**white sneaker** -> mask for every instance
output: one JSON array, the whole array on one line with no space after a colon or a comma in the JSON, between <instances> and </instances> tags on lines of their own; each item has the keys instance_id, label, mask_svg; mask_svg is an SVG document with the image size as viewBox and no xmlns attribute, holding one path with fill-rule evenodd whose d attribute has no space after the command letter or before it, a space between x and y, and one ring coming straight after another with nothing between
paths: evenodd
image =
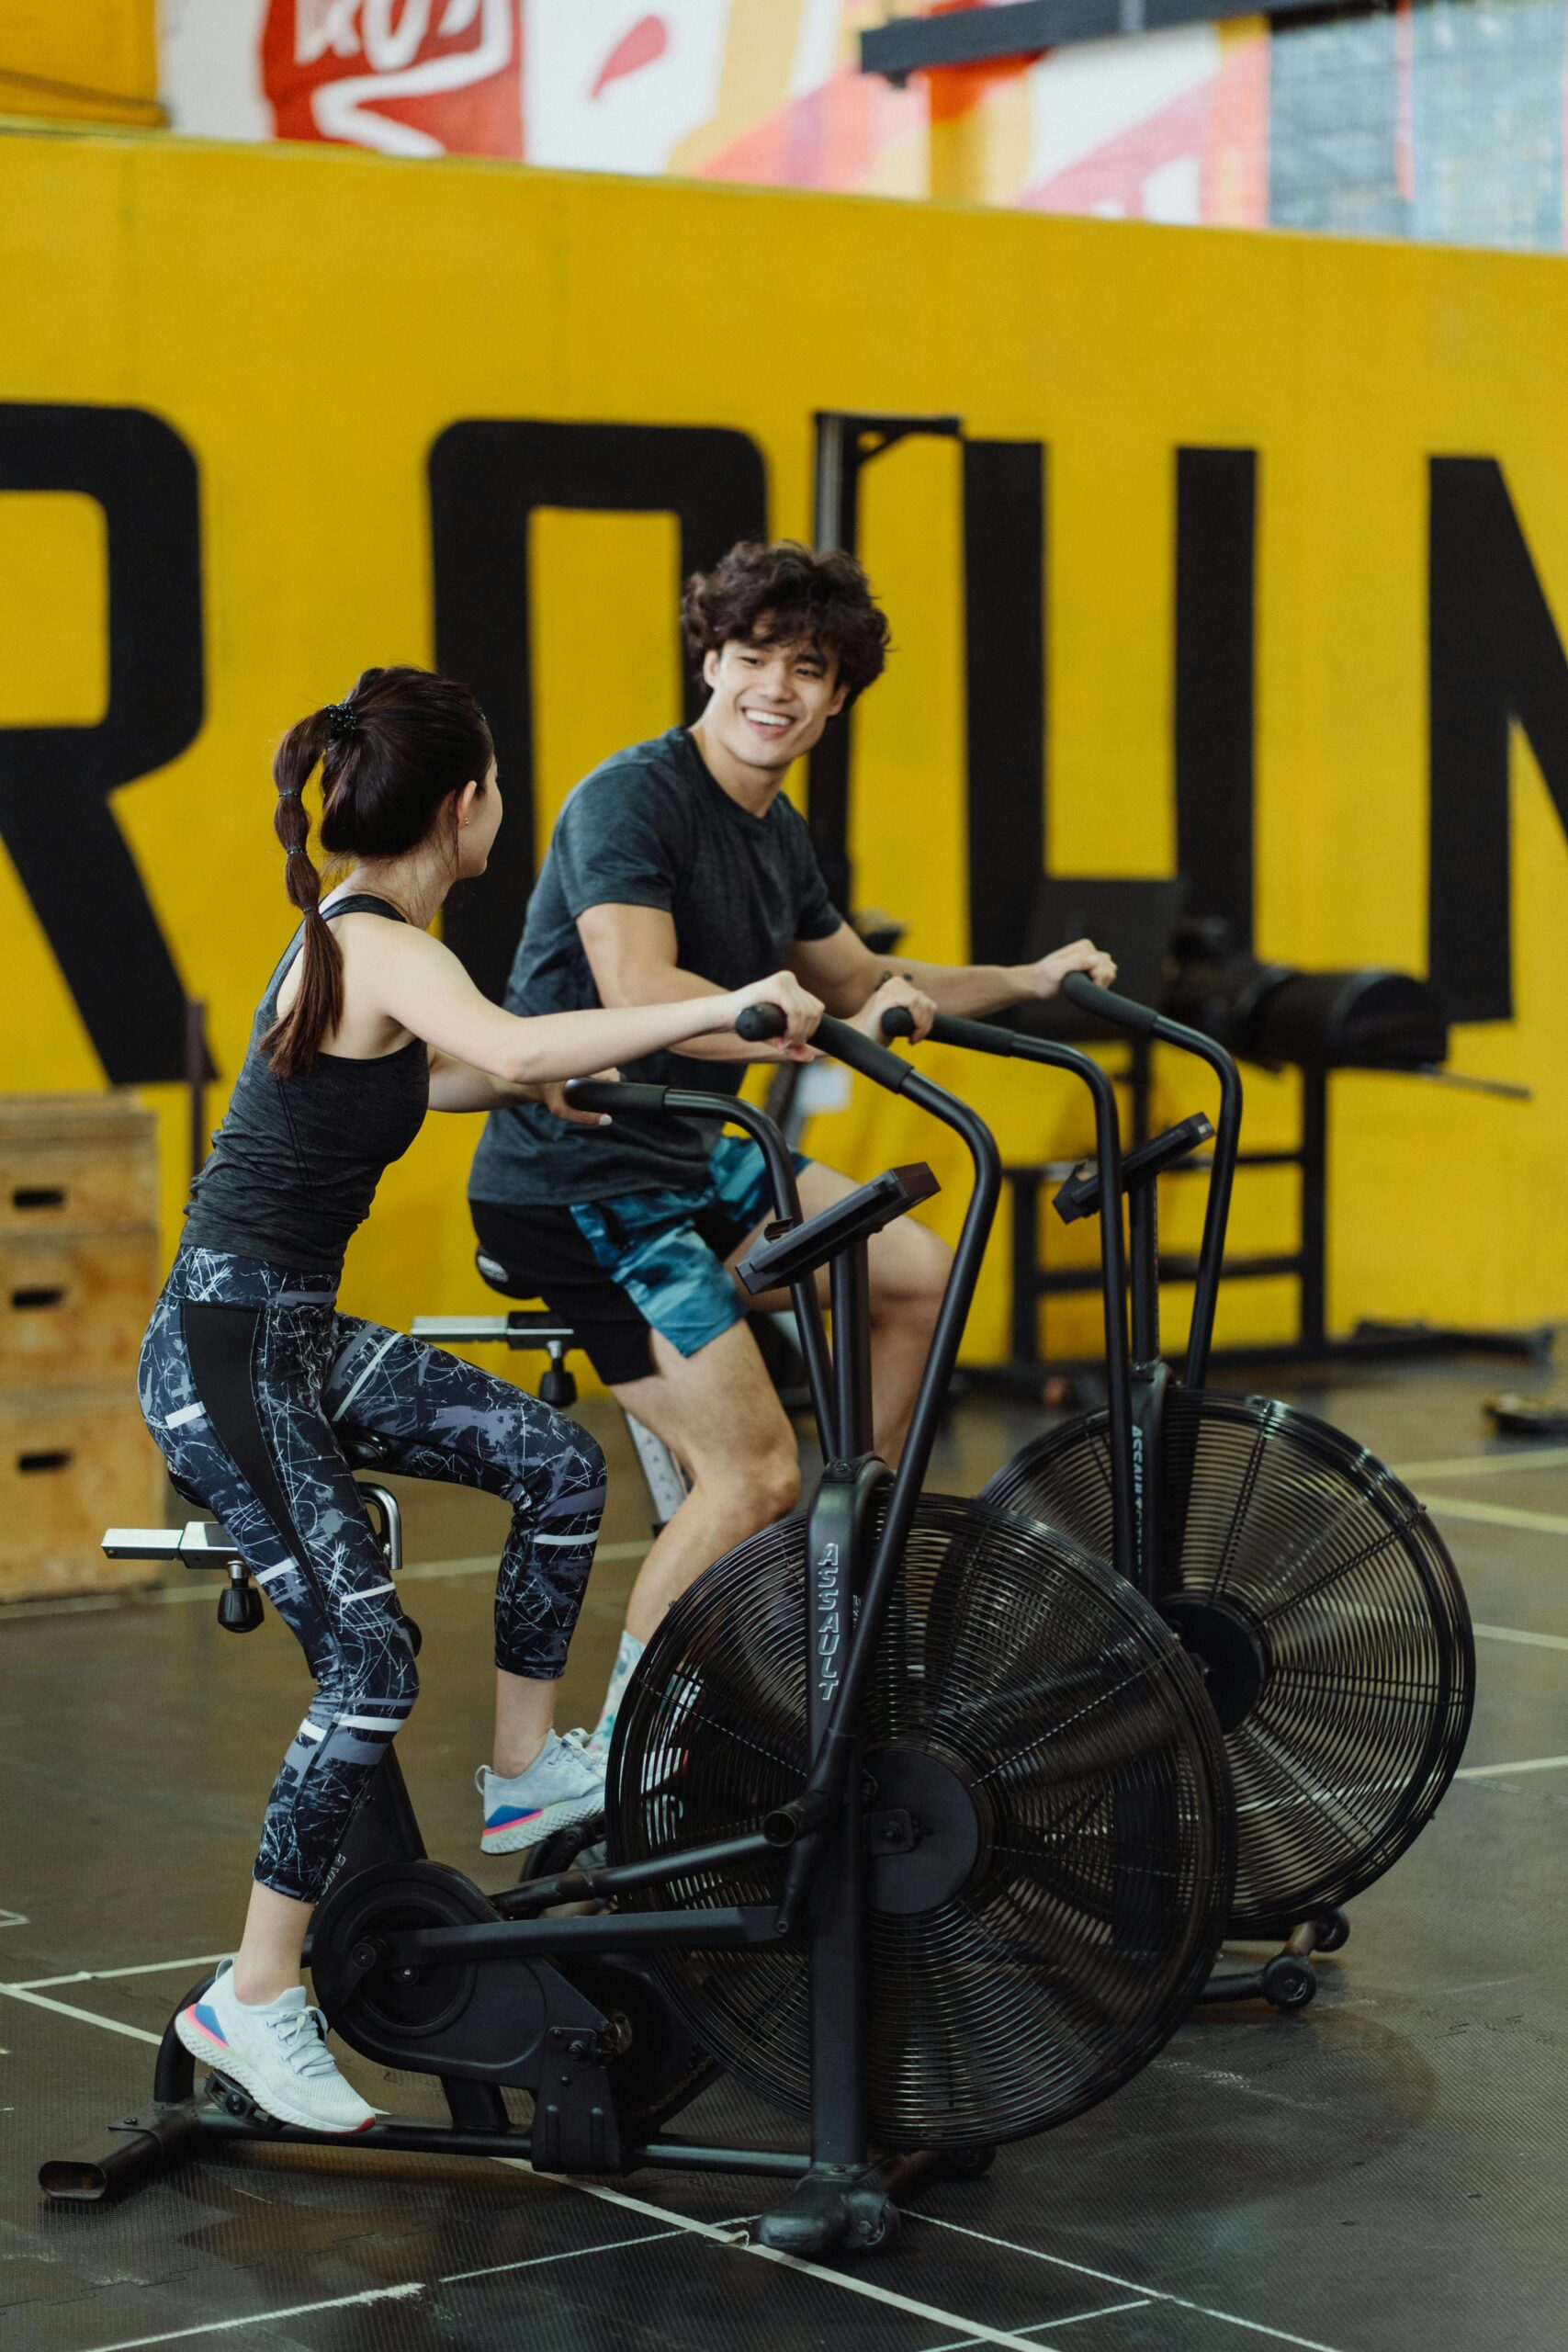
<instances>
[{"instance_id":1,"label":"white sneaker","mask_svg":"<svg viewBox=\"0 0 1568 2352\"><path fill-rule=\"evenodd\" d=\"M267 2005L244 2005L234 1991L231 1962L225 1960L207 1991L177 2015L175 2030L186 2051L206 2061L248 2093L265 2113L284 2123L329 2133L354 2134L371 2127L376 2113L343 2077L326 2046L326 2020L321 2011L308 2005L303 1985L294 1986Z\"/></svg>"},{"instance_id":2,"label":"white sneaker","mask_svg":"<svg viewBox=\"0 0 1568 2352\"><path fill-rule=\"evenodd\" d=\"M482 1799L481 1852L491 1856L519 1851L581 1820L599 1818L604 1811L605 1755L592 1750L583 1731L574 1729L560 1736L550 1732L539 1755L524 1773L507 1780L482 1766L476 1770L475 1784Z\"/></svg>"}]
</instances>

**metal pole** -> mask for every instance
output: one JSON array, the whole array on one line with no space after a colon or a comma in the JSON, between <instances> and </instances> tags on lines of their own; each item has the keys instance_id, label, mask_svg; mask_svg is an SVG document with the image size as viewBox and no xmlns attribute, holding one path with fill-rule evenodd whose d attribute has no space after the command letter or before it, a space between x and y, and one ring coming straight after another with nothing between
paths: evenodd
<instances>
[{"instance_id":1,"label":"metal pole","mask_svg":"<svg viewBox=\"0 0 1568 2352\"><path fill-rule=\"evenodd\" d=\"M834 1450L840 1460L855 1459L873 1449L873 1422L870 1353L870 1306L867 1244L863 1238L853 1242L832 1261L830 1273L834 1389Z\"/></svg>"},{"instance_id":2,"label":"metal pole","mask_svg":"<svg viewBox=\"0 0 1568 2352\"><path fill-rule=\"evenodd\" d=\"M205 1033L206 1000L185 1000L184 1065L188 1096L188 1144L190 1174L193 1182L202 1169L208 1149L205 1101L209 1062Z\"/></svg>"},{"instance_id":3,"label":"metal pole","mask_svg":"<svg viewBox=\"0 0 1568 2352\"><path fill-rule=\"evenodd\" d=\"M1326 1247L1327 1072L1323 1065L1306 1065L1302 1071L1301 1284L1300 1342L1309 1350L1321 1349L1326 1337Z\"/></svg>"}]
</instances>

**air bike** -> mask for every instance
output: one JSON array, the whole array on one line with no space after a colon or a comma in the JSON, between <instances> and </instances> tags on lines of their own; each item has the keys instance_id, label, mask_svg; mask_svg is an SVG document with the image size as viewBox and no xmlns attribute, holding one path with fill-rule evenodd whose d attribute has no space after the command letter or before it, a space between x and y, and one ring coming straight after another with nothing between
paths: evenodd
<instances>
[{"instance_id":1,"label":"air bike","mask_svg":"<svg viewBox=\"0 0 1568 2352\"><path fill-rule=\"evenodd\" d=\"M1230 1055L1203 1035L1074 974L1063 993L1111 1025L1160 1041L1204 1062L1220 1081L1217 1131L1201 1114L1185 1119L1117 1164L1100 1143L1099 1167L1079 1170L1055 1196L1059 1215L1121 1227L1120 1196L1127 1198L1134 1360L1130 1371L1108 1353L1109 1404L1032 1442L987 1484L980 1500L1043 1523L1102 1557L1116 1557L1122 1425L1130 1419L1136 1480L1135 1581L1198 1664L1224 1741L1236 1803L1237 1878L1225 1933L1237 1941L1284 1940L1284 1948L1260 1968L1220 1973L1200 1997L1217 2000L1261 1996L1282 2008L1304 2006L1316 1991L1312 1953L1338 1950L1350 1932L1342 1906L1392 1868L1433 1815L1461 1761L1473 1704L1474 1651L1467 1604L1453 1563L1418 1499L1355 1441L1285 1403L1204 1389L1242 1119L1241 1080ZM1213 1153L1185 1366L1179 1377L1161 1357L1156 1177L1212 1138ZM1060 1067L1061 1048L987 1023L939 1018L931 1041ZM884 1028L908 1035L908 1015L888 1014Z\"/></svg>"},{"instance_id":2,"label":"air bike","mask_svg":"<svg viewBox=\"0 0 1568 2352\"><path fill-rule=\"evenodd\" d=\"M977 2176L998 2141L1041 2132L1111 2093L1159 2051L1203 1984L1232 1903L1231 1805L1223 1743L1199 1673L1134 1578L1131 1449L1121 1449L1111 1511L1113 1567L1064 1536L980 1503L919 1492L1000 1187L996 1142L965 1104L854 1030L824 1022L825 1048L954 1131L972 1158L975 1182L898 1473L871 1453L867 1241L937 1188L923 1164L892 1170L804 1222L782 1136L743 1114L765 1148L780 1219L740 1270L754 1294L790 1290L826 1436L826 1470L808 1509L716 1561L670 1611L634 1677L609 1758L606 1864L545 1874L489 1896L458 1870L428 1859L390 1747L317 1913L307 1959L334 2032L373 2063L437 2079L450 2120L381 2120L340 2148L526 2158L542 2170L616 2175L647 2165L765 2177L790 2185L755 2230L767 2245L806 2256L882 2245L897 2228L897 2197L936 2169ZM118 2124L108 2152L45 2165L42 2184L57 2198L96 2199L220 2143L312 2143L321 2136L272 2122L219 2075L197 2095L192 2063L169 2031L159 2052L152 2104ZM709 2145L667 2127L720 2068L807 2121L775 2146ZM585 1107L740 1119L730 1097L583 1081L575 1095ZM1104 1220L1108 1344L1125 1343L1120 1227ZM813 1279L826 1266L834 1314L829 1350ZM1114 1117L1101 1129L1101 1168L1118 1181Z\"/></svg>"}]
</instances>

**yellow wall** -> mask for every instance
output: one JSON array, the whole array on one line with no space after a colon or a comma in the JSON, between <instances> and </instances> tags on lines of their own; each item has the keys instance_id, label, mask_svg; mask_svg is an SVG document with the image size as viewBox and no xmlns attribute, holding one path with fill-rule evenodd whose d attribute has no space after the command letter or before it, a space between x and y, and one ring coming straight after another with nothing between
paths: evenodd
<instances>
[{"instance_id":1,"label":"yellow wall","mask_svg":"<svg viewBox=\"0 0 1568 2352\"><path fill-rule=\"evenodd\" d=\"M206 574L207 721L188 752L115 801L190 992L209 999L215 1049L231 1074L261 983L287 929L267 763L279 732L370 662L432 657L426 456L436 434L464 416L739 426L764 451L773 529L807 529L811 412L819 405L962 412L974 434L1050 443L1051 852L1056 871L1159 873L1172 859L1170 695L1174 447L1241 442L1259 448L1258 944L1265 954L1316 964L1425 965L1425 461L1434 452L1500 458L1549 596L1568 622L1568 495L1555 394L1568 363L1568 277L1561 262L575 177L478 164L402 165L342 153L18 136L0 141L0 399L141 403L175 424L199 460ZM1515 1021L1455 1034L1456 1066L1534 1083L1529 1110L1378 1078L1337 1080L1331 1313L1530 1320L1568 1311L1568 1229L1559 1209L1568 1118L1568 848L1527 752L1516 763ZM952 959L965 953L956 456L912 444L868 476L863 549L892 614L898 653L860 723L854 842L864 896L911 918L910 951ZM666 595L675 557L666 521L547 514L535 523L541 820L588 762L677 715ZM89 720L102 702L103 555L89 509L0 494L0 723ZM480 1303L462 1194L471 1130L433 1118L350 1257L345 1303L389 1317ZM81 1087L102 1076L13 869L0 857L0 933L11 1001L0 1046L0 1087ZM1077 1147L1085 1122L1066 1083L953 1062L1015 1157ZM924 1152L956 1181L955 1160L914 1117L874 1099L819 1128L817 1147L856 1170ZM1236 1232L1244 1247L1285 1239L1292 1179L1244 1180ZM1283 1329L1288 1295L1234 1291L1221 1334ZM970 1347L1002 1351L1005 1243L998 1242ZM1253 1076L1254 1141L1288 1132L1293 1083ZM180 1105L172 1088L162 1102L170 1240L181 1182ZM1087 1336L1081 1308L1051 1327L1058 1346Z\"/></svg>"},{"instance_id":2,"label":"yellow wall","mask_svg":"<svg viewBox=\"0 0 1568 2352\"><path fill-rule=\"evenodd\" d=\"M157 0L7 0L0 17L0 114L151 125L162 123L164 112L157 101Z\"/></svg>"}]
</instances>

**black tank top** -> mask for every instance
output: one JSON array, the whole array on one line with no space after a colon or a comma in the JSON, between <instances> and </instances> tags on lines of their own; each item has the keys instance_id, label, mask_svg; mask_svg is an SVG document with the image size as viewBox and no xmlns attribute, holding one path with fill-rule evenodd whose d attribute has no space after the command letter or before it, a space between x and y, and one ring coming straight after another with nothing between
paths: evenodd
<instances>
[{"instance_id":1,"label":"black tank top","mask_svg":"<svg viewBox=\"0 0 1568 2352\"><path fill-rule=\"evenodd\" d=\"M282 1080L273 1073L260 1043L274 1023L279 990L303 944L301 926L274 973L255 1015L250 1045L209 1158L194 1182L186 1211L185 1245L254 1257L293 1271L337 1272L351 1236L367 1215L382 1170L406 1152L419 1130L428 1105L428 1054L419 1038L386 1057L363 1060L321 1053L311 1069ZM356 910L403 922L398 910L378 897L355 894L326 903L326 919Z\"/></svg>"}]
</instances>

